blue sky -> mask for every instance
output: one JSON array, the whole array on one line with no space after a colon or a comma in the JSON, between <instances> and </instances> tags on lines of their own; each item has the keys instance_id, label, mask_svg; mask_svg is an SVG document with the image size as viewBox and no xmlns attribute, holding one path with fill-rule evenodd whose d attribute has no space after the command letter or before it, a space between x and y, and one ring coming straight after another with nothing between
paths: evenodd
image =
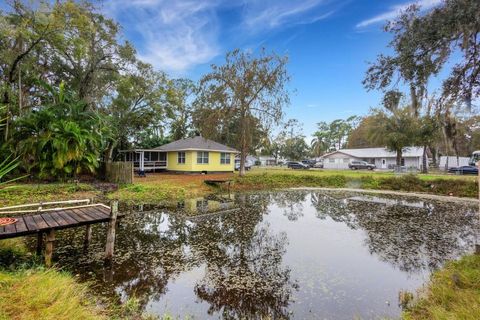
<instances>
[{"instance_id":1,"label":"blue sky","mask_svg":"<svg viewBox=\"0 0 480 320\"><path fill-rule=\"evenodd\" d=\"M287 118L297 118L304 126L303 131L308 137L315 131L316 123L355 115L365 115L371 107L377 107L381 98L379 92L366 92L361 83L368 65L367 61L374 61L378 53L386 52L390 36L381 30L386 20L394 18L400 11L416 1L412 0L128 0L103 0L101 10L121 24L125 38L134 43L141 58L173 76L186 77L196 80L209 70L210 63L222 63L226 52L235 48L246 50L257 50L261 47L289 56L288 70L291 76L291 105L286 111ZM439 4L442 0L417 0L425 11Z\"/></svg>"},{"instance_id":2,"label":"blue sky","mask_svg":"<svg viewBox=\"0 0 480 320\"><path fill-rule=\"evenodd\" d=\"M257 50L261 47L289 56L288 70L291 76L291 105L286 111L287 118L296 118L304 125L303 131L308 137L314 132L319 121L329 121L354 115L364 115L373 107L378 106L382 96L377 92L366 92L361 83L369 61L374 61L377 54L386 51L390 36L381 30L386 20L394 18L399 12L414 1L405 0L240 0L236 1L208 0L138 0L124 1L112 0L104 3L103 11L121 23L126 38L136 45L140 57L173 76L182 76L196 80L208 71L211 63L222 63L226 52L235 48L247 50ZM416 2L427 10L439 4L441 0L420 0Z\"/></svg>"}]
</instances>

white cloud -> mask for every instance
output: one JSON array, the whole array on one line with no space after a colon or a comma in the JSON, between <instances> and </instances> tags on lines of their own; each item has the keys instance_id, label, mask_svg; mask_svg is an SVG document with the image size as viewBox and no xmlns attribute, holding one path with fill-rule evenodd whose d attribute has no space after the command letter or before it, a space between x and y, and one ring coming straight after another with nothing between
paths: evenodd
<instances>
[{"instance_id":1,"label":"white cloud","mask_svg":"<svg viewBox=\"0 0 480 320\"><path fill-rule=\"evenodd\" d=\"M385 22L385 21L394 19L403 11L413 4L417 4L423 10L427 10L432 8L442 3L445 0L418 0L420 1L415 1L393 6L387 11L378 15L363 21L362 21L355 26L358 28L363 28L375 24Z\"/></svg>"},{"instance_id":2,"label":"white cloud","mask_svg":"<svg viewBox=\"0 0 480 320\"><path fill-rule=\"evenodd\" d=\"M208 62L220 52L217 40L219 27L215 9L220 5L220 1L179 0L175 1L163 0L135 0L127 2L112 0L106 4L106 11L121 23L125 29L135 34L137 46L140 58L160 69L175 73L182 73L196 65Z\"/></svg>"},{"instance_id":3,"label":"white cloud","mask_svg":"<svg viewBox=\"0 0 480 320\"><path fill-rule=\"evenodd\" d=\"M251 31L255 32L298 24L306 24L315 22L326 18L334 12L332 11L325 12L323 4L325 4L327 0L307 0L299 1L277 0L244 0L244 13L243 26Z\"/></svg>"},{"instance_id":4,"label":"white cloud","mask_svg":"<svg viewBox=\"0 0 480 320\"><path fill-rule=\"evenodd\" d=\"M257 34L269 32L300 24L310 24L329 17L334 11L325 9L325 3L330 0L240 0L236 1L226 0L132 0L128 1L116 0L105 0L104 5L104 11L119 22L123 27L130 39L134 40L140 58L160 69L176 74L181 74L198 65L209 62L216 56L225 50L219 43L219 38L225 34L234 35L233 42L240 42L248 39L242 37L234 38L244 32ZM239 26L232 26L231 21L221 21L218 16L221 9L228 9L235 12L236 16L239 20ZM241 47L243 43L234 43Z\"/></svg>"}]
</instances>

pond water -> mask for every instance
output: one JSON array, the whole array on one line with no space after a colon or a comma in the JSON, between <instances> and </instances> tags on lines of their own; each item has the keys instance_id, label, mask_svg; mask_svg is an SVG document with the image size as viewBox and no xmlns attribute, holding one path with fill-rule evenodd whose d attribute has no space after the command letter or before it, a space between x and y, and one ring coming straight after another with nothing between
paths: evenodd
<instances>
[{"instance_id":1,"label":"pond water","mask_svg":"<svg viewBox=\"0 0 480 320\"><path fill-rule=\"evenodd\" d=\"M105 226L95 226L93 242L85 255L82 249L83 233L81 229L60 232L55 251L58 264L92 284L99 294L123 301L133 295L139 299L145 311L160 315L166 313L183 319L186 315L198 319L213 318L338 319L397 317L402 312L398 300L399 290L414 291L425 283L432 271L440 266L448 259L454 259L473 249L478 206L421 199L339 192L296 190L262 193L241 193L218 199L196 199L179 204L179 209L174 211L137 206L121 219L117 232L115 259L112 268L104 268L102 259L105 241Z\"/></svg>"}]
</instances>

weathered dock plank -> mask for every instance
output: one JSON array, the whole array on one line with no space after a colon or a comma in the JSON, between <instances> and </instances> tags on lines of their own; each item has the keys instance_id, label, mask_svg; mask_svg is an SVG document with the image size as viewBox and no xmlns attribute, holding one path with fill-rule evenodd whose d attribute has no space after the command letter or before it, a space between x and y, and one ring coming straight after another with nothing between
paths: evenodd
<instances>
[{"instance_id":1,"label":"weathered dock plank","mask_svg":"<svg viewBox=\"0 0 480 320\"><path fill-rule=\"evenodd\" d=\"M16 237L42 232L46 232L49 230L55 230L109 221L110 217L109 210L105 205L92 205L81 208L74 208L70 209L66 208L56 211L51 211L16 217L17 221L13 224L4 226L0 226L0 239Z\"/></svg>"}]
</instances>

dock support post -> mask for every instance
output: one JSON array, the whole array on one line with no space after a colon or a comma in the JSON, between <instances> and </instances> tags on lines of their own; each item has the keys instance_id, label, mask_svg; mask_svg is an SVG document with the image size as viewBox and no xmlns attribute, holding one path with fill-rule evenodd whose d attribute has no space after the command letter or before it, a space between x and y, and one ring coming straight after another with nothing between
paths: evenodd
<instances>
[{"instance_id":1,"label":"dock support post","mask_svg":"<svg viewBox=\"0 0 480 320\"><path fill-rule=\"evenodd\" d=\"M107 236L105 254L105 260L107 263L112 261L113 257L115 238L116 228L116 224L118 212L118 202L119 201L115 200L111 202L111 206L110 219L108 225Z\"/></svg>"},{"instance_id":2,"label":"dock support post","mask_svg":"<svg viewBox=\"0 0 480 320\"><path fill-rule=\"evenodd\" d=\"M42 254L43 244L43 233L41 232L40 231L37 235L37 243L36 252L37 256L40 256Z\"/></svg>"},{"instance_id":3,"label":"dock support post","mask_svg":"<svg viewBox=\"0 0 480 320\"><path fill-rule=\"evenodd\" d=\"M86 230L84 242L84 250L87 250L91 241L92 237L92 225L90 224L86 226Z\"/></svg>"},{"instance_id":4,"label":"dock support post","mask_svg":"<svg viewBox=\"0 0 480 320\"><path fill-rule=\"evenodd\" d=\"M46 267L50 267L52 263L53 245L53 244L55 240L55 231L52 229L46 233L46 237L45 256L45 263Z\"/></svg>"}]
</instances>

